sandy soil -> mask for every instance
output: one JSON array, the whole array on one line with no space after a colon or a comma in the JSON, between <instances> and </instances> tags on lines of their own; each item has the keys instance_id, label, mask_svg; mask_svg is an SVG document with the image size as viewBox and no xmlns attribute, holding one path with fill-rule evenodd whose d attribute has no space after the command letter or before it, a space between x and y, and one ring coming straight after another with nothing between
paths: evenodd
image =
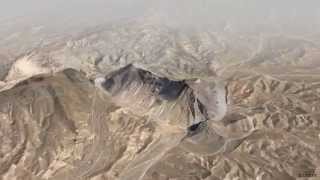
<instances>
[{"instance_id":1,"label":"sandy soil","mask_svg":"<svg viewBox=\"0 0 320 180\"><path fill-rule=\"evenodd\" d=\"M217 33L213 31L180 31L176 29L157 25L128 23L119 25L101 26L68 38L48 39L52 43L20 53L15 57L8 53L8 48L0 48L1 67L0 100L0 179L7 180L83 179L100 180L134 179L153 180L185 180L202 179L206 180L233 179L289 180L309 177L320 178L320 69L318 60L320 49L317 44L306 39L274 35L265 35L262 41L260 35L254 33L248 34ZM179 86L168 88L174 86L162 78L166 78L171 81L186 83L187 88L175 93ZM135 68L128 74L118 72L131 63ZM102 83L110 79L114 80L111 90L104 88ZM11 48L11 53L18 45Z\"/></svg>"}]
</instances>

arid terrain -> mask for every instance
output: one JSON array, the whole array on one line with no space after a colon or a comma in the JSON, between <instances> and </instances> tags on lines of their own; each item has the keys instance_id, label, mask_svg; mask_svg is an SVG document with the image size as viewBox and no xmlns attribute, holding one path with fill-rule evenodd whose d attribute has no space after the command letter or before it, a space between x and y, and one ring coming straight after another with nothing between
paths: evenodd
<instances>
[{"instance_id":1,"label":"arid terrain","mask_svg":"<svg viewBox=\"0 0 320 180\"><path fill-rule=\"evenodd\" d=\"M2 29L0 47L0 180L179 180L275 180L320 179L320 44L316 37L288 36L281 34L247 32L217 31L213 29L179 29L154 23L136 21L99 25L81 32L59 35L55 32L45 32L41 27L28 29L18 33L11 33L10 29Z\"/></svg>"}]
</instances>

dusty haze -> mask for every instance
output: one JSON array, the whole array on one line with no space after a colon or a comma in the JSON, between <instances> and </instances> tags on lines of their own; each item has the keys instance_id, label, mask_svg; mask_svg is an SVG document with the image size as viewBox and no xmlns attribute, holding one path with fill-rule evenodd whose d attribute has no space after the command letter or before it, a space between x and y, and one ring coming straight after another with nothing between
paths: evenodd
<instances>
[{"instance_id":1,"label":"dusty haze","mask_svg":"<svg viewBox=\"0 0 320 180\"><path fill-rule=\"evenodd\" d=\"M258 0L104 0L23 0L0 0L0 180L240 180L270 180L319 179L320 175L320 15L320 2L315 0Z\"/></svg>"},{"instance_id":2,"label":"dusty haze","mask_svg":"<svg viewBox=\"0 0 320 180\"><path fill-rule=\"evenodd\" d=\"M13 0L11 1L1 0L0 15L1 19L12 18L26 18L32 22L39 20L42 25L49 26L56 24L55 28L61 28L64 23L77 25L81 22L84 27L84 23L93 24L99 24L110 21L121 21L121 19L131 19L140 18L146 16L157 16L161 22L168 24L183 25L187 25L193 27L205 27L209 25L215 25L230 26L230 29L240 27L246 29L256 28L262 26L271 30L284 33L297 32L304 33L312 31L314 32L319 30L320 16L320 3L315 0L304 1L298 0L283 0L279 1L273 0L266 1L248 0L210 0L193 1L191 0L177 0L171 1L167 0L161 1L153 0L149 1L145 0L91 0L73 0L67 1L57 0L53 1L45 0L35 0L23 1Z\"/></svg>"}]
</instances>

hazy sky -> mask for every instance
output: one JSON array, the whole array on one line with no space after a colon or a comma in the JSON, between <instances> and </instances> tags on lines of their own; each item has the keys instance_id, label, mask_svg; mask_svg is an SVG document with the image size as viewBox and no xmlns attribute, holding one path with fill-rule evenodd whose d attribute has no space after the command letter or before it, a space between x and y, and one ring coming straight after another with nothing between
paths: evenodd
<instances>
[{"instance_id":1,"label":"hazy sky","mask_svg":"<svg viewBox=\"0 0 320 180\"><path fill-rule=\"evenodd\" d=\"M186 24L195 26L225 22L226 23L248 25L265 24L290 26L304 29L302 28L318 27L320 24L320 0L0 0L0 19L9 19L13 17L24 17L30 19L51 19L48 23L69 21L71 23L89 21L98 24L106 21L115 20L119 21L124 18L134 18L154 16L165 23L169 23Z\"/></svg>"}]
</instances>

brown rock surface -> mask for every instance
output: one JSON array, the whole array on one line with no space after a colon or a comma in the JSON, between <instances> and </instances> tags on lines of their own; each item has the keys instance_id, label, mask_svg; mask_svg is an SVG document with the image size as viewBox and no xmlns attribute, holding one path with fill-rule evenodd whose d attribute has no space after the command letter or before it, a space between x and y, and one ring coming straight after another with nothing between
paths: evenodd
<instances>
[{"instance_id":1,"label":"brown rock surface","mask_svg":"<svg viewBox=\"0 0 320 180\"><path fill-rule=\"evenodd\" d=\"M295 179L304 174L319 174L320 160L320 79L318 55L320 50L317 44L303 39L280 36L267 36L261 43L257 34L244 34L251 41L245 41L234 34L218 34L211 32L181 32L177 30L153 25L135 25L130 24L100 27L62 41L60 37L57 42L51 39L50 43L38 48L25 50L19 49L19 56L13 57L15 46L9 51L0 47L1 68L0 77L0 179L7 180L18 179L45 180L64 179L68 180L79 179L104 180L131 179L157 180L228 179ZM100 85L110 79L114 80L114 85L109 89ZM183 87L167 88L172 81L184 83ZM126 73L118 73L130 64L132 68L126 79Z\"/></svg>"}]
</instances>

